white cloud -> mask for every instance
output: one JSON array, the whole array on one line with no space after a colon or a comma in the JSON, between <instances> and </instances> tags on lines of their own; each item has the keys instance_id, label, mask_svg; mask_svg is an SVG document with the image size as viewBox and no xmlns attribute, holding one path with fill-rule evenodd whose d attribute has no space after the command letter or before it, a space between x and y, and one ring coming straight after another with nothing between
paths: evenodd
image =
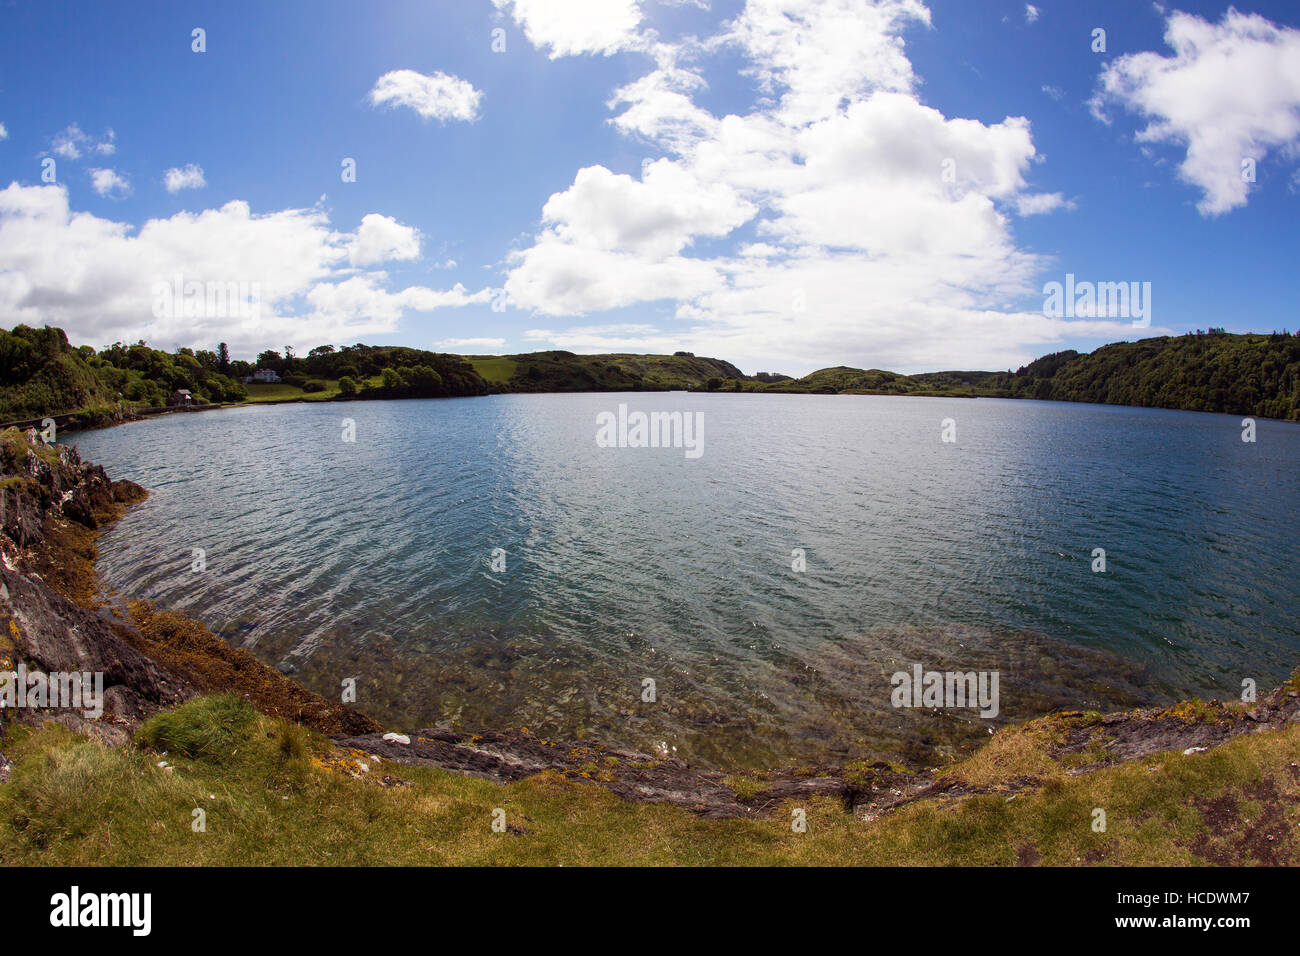
<instances>
[{"instance_id":1,"label":"white cloud","mask_svg":"<svg viewBox=\"0 0 1300 956\"><path fill-rule=\"evenodd\" d=\"M665 159L647 165L639 181L627 175L615 175L600 165L579 170L570 189L550 197L543 210L543 221L553 224L559 240L614 250L632 250L659 257L678 252L696 236L723 236L752 217L757 207L739 198L735 190L724 183L703 183L680 166Z\"/></svg>"},{"instance_id":2,"label":"white cloud","mask_svg":"<svg viewBox=\"0 0 1300 956\"><path fill-rule=\"evenodd\" d=\"M372 213L365 216L349 249L349 260L354 265L363 266L374 265L387 260L406 260L417 259L420 254L420 239L418 230L400 223L396 219Z\"/></svg>"},{"instance_id":3,"label":"white cloud","mask_svg":"<svg viewBox=\"0 0 1300 956\"><path fill-rule=\"evenodd\" d=\"M1040 88L1042 92L1058 102L1064 98L1064 91L1059 88L1044 83Z\"/></svg>"},{"instance_id":4,"label":"white cloud","mask_svg":"<svg viewBox=\"0 0 1300 956\"><path fill-rule=\"evenodd\" d=\"M498 350L504 348L507 339L501 338L451 338L432 343L436 348L447 351L455 351L464 349L473 350Z\"/></svg>"},{"instance_id":5,"label":"white cloud","mask_svg":"<svg viewBox=\"0 0 1300 956\"><path fill-rule=\"evenodd\" d=\"M8 138L8 133L6 128L3 123L0 123L0 142Z\"/></svg>"},{"instance_id":6,"label":"white cloud","mask_svg":"<svg viewBox=\"0 0 1300 956\"><path fill-rule=\"evenodd\" d=\"M1041 215L1061 209L1072 210L1077 207L1073 200L1068 200L1060 193L1039 193L1037 194L1024 194L1017 197L1016 204L1017 210L1021 216Z\"/></svg>"},{"instance_id":7,"label":"white cloud","mask_svg":"<svg viewBox=\"0 0 1300 956\"><path fill-rule=\"evenodd\" d=\"M705 86L700 75L688 70L670 67L656 70L618 90L606 105L612 108L628 103L628 107L612 121L621 131L663 144L678 152L716 133L719 123L714 116L694 104L690 95Z\"/></svg>"},{"instance_id":8,"label":"white cloud","mask_svg":"<svg viewBox=\"0 0 1300 956\"><path fill-rule=\"evenodd\" d=\"M102 197L120 197L130 193L130 185L128 180L109 167L89 170L94 190Z\"/></svg>"},{"instance_id":9,"label":"white cloud","mask_svg":"<svg viewBox=\"0 0 1300 956\"><path fill-rule=\"evenodd\" d=\"M203 169L196 164L189 164L180 168L168 168L164 174L164 186L169 193L175 194L182 190L203 188L207 185Z\"/></svg>"},{"instance_id":10,"label":"white cloud","mask_svg":"<svg viewBox=\"0 0 1300 956\"><path fill-rule=\"evenodd\" d=\"M1068 336L1121 338L1131 331L1125 322L1055 320L1017 306L1042 297L1035 278L1047 263L1015 246L1010 219L1072 208L1064 195L1033 191L1027 177L1039 160L1028 120L1014 116L992 124L947 116L919 102L901 35L908 27L929 24L929 11L911 0L749 0L741 14L699 48L737 50L748 59L762 96L749 114L717 116L697 104L707 70L685 70L669 55L656 55L657 69L619 89L610 100L614 126L669 155L644 167L640 179L593 165L577 171L571 186L549 197L533 244L507 257L509 304L548 316L575 316L662 301L671 304L662 323L591 323L567 329L555 324L527 332L529 340L578 351L688 349L767 369L778 355L784 371L803 372L835 362L913 370L928 368L1015 367Z\"/></svg>"},{"instance_id":11,"label":"white cloud","mask_svg":"<svg viewBox=\"0 0 1300 956\"><path fill-rule=\"evenodd\" d=\"M54 153L62 158L69 159L77 159L81 157L80 142L86 135L74 124L68 127L54 138L52 148Z\"/></svg>"},{"instance_id":12,"label":"white cloud","mask_svg":"<svg viewBox=\"0 0 1300 956\"><path fill-rule=\"evenodd\" d=\"M459 283L449 290L437 290L415 286L391 294L378 285L388 278L386 273L379 271L332 282L324 282L314 285L303 297L314 310L313 321L344 323L352 327L378 324L389 331L395 330L400 319L407 310L429 312L442 308L452 308L472 304L487 304L493 291L488 288L472 294Z\"/></svg>"},{"instance_id":13,"label":"white cloud","mask_svg":"<svg viewBox=\"0 0 1300 956\"><path fill-rule=\"evenodd\" d=\"M910 92L915 81L900 33L907 24L930 24L930 11L918 0L750 0L719 41L738 47L754 63L750 71L766 94L780 93L779 116L787 122L805 122L832 115L842 103L879 90Z\"/></svg>"},{"instance_id":14,"label":"white cloud","mask_svg":"<svg viewBox=\"0 0 1300 956\"><path fill-rule=\"evenodd\" d=\"M0 192L0 324L48 324L64 328L73 342L99 345L141 339L166 350L180 345L210 347L220 340L245 353L290 342L354 341L395 331L405 313L488 302L493 290L471 293L460 284L447 291L414 286L389 292L384 271L360 271L351 261L361 233L334 229L322 208L290 209L257 215L242 201L231 201L220 208L150 220L139 228L70 209L64 185L24 186L14 183ZM155 284L172 282L178 277L182 282L243 283L260 291L260 318L251 328L237 318L214 314L154 316Z\"/></svg>"},{"instance_id":15,"label":"white cloud","mask_svg":"<svg viewBox=\"0 0 1300 956\"><path fill-rule=\"evenodd\" d=\"M376 106L407 106L426 119L472 121L477 117L482 94L466 80L441 72L425 75L411 70L403 69L388 72L379 78L370 93L370 102Z\"/></svg>"},{"instance_id":16,"label":"white cloud","mask_svg":"<svg viewBox=\"0 0 1300 956\"><path fill-rule=\"evenodd\" d=\"M99 140L87 134L74 122L68 126L52 139L52 151L59 157L70 160L80 159L86 153L93 153L99 155L112 155L115 151L115 132L109 127Z\"/></svg>"},{"instance_id":17,"label":"white cloud","mask_svg":"<svg viewBox=\"0 0 1300 956\"><path fill-rule=\"evenodd\" d=\"M1105 106L1115 103L1150 120L1137 136L1139 142L1175 144L1186 147L1186 156L1179 168L1180 178L1204 192L1197 208L1205 216L1215 216L1247 204L1249 185L1242 173L1243 159L1261 161L1274 148L1293 159L1300 146L1300 30L1276 26L1261 16L1242 14L1231 7L1218 24L1176 10L1167 20L1165 41L1175 53L1168 57L1152 52L1125 55L1108 64L1100 73L1099 90L1092 103L1094 113L1106 121Z\"/></svg>"},{"instance_id":18,"label":"white cloud","mask_svg":"<svg viewBox=\"0 0 1300 956\"><path fill-rule=\"evenodd\" d=\"M1031 4L1026 4L1025 9L1025 21L1030 24L1034 23L1039 19L1040 13L1039 8Z\"/></svg>"},{"instance_id":19,"label":"white cloud","mask_svg":"<svg viewBox=\"0 0 1300 956\"><path fill-rule=\"evenodd\" d=\"M607 55L641 45L637 28L643 17L636 0L492 0L498 10L509 11L533 46L547 51L551 59L588 53Z\"/></svg>"},{"instance_id":20,"label":"white cloud","mask_svg":"<svg viewBox=\"0 0 1300 956\"><path fill-rule=\"evenodd\" d=\"M717 265L676 255L659 261L649 260L636 254L589 248L560 241L552 234L511 260L515 263L504 286L511 305L553 315L575 315L664 299L691 300L723 285Z\"/></svg>"},{"instance_id":21,"label":"white cloud","mask_svg":"<svg viewBox=\"0 0 1300 956\"><path fill-rule=\"evenodd\" d=\"M547 343L567 350L586 353L612 351L668 352L677 350L676 337L660 330L656 326L640 323L622 323L572 327L564 330L538 329L527 330L522 334L525 340L536 343Z\"/></svg>"},{"instance_id":22,"label":"white cloud","mask_svg":"<svg viewBox=\"0 0 1300 956\"><path fill-rule=\"evenodd\" d=\"M404 308L425 312L433 311L439 308L456 307L467 305L480 305L490 303L498 290L486 288L471 294L463 284L457 283L449 290L435 290L424 287L411 287L398 294L398 300Z\"/></svg>"}]
</instances>

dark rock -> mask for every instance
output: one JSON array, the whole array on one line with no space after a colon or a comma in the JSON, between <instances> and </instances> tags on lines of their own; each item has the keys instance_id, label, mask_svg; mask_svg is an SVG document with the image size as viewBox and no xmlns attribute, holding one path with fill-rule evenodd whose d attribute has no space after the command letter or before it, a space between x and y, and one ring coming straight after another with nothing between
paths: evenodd
<instances>
[{"instance_id":1,"label":"dark rock","mask_svg":"<svg viewBox=\"0 0 1300 956\"><path fill-rule=\"evenodd\" d=\"M54 592L42 582L0 565L0 613L18 654L30 670L46 672L100 672L104 673L105 717L133 722L164 707L179 703L191 694L191 690L121 638L108 623Z\"/></svg>"},{"instance_id":2,"label":"dark rock","mask_svg":"<svg viewBox=\"0 0 1300 956\"><path fill-rule=\"evenodd\" d=\"M811 775L799 770L769 771L748 797L740 795L721 772L696 769L679 759L660 760L648 754L546 741L519 731L473 735L442 730L424 730L411 735L410 744L385 739L379 734L334 738L336 743L398 764L434 766L500 782L512 782L549 770L572 780L602 786L630 801L673 804L708 818L744 817L766 812L786 801L825 796L842 799L850 809L854 801L848 797L858 789L846 783L839 768L829 767ZM890 785L913 792L929 781L906 774L888 774Z\"/></svg>"},{"instance_id":3,"label":"dark rock","mask_svg":"<svg viewBox=\"0 0 1300 956\"><path fill-rule=\"evenodd\" d=\"M86 529L95 529L118 513L118 501L137 500L145 493L138 485L126 481L119 492L100 466L82 464L76 448L45 443L33 428L23 434L12 428L0 433L0 650L15 668L21 660L28 670L49 673L103 673L104 706L103 725L129 724L192 695L192 688L135 648L112 621L87 610L55 590L54 571L67 566L75 557L54 544L70 521ZM36 714L20 711L16 719L54 717L83 731L85 721L73 714L43 710ZM96 735L124 738L121 728Z\"/></svg>"},{"instance_id":4,"label":"dark rock","mask_svg":"<svg viewBox=\"0 0 1300 956\"><path fill-rule=\"evenodd\" d=\"M118 480L112 482L111 489L112 499L116 502L122 504L131 504L144 499L148 493L141 485L129 480Z\"/></svg>"}]
</instances>

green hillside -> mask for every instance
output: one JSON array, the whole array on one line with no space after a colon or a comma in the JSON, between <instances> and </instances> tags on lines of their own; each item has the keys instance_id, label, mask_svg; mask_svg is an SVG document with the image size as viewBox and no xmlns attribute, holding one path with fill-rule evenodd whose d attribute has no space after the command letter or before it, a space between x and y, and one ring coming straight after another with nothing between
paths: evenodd
<instances>
[{"instance_id":1,"label":"green hillside","mask_svg":"<svg viewBox=\"0 0 1300 956\"><path fill-rule=\"evenodd\" d=\"M877 369L863 370L842 366L817 371L801 379L756 386L759 391L800 392L820 394L887 394L910 395L960 394L978 394L978 389L997 373L981 372L937 372L910 376Z\"/></svg>"},{"instance_id":2,"label":"green hillside","mask_svg":"<svg viewBox=\"0 0 1300 956\"><path fill-rule=\"evenodd\" d=\"M127 407L161 406L176 389L189 389L196 403L470 396L499 392L544 392L685 390L1023 398L1157 407L1300 420L1300 336L1289 334L1231 334L1217 330L1106 345L1086 355L1071 350L1045 355L1014 372L945 371L908 375L882 370L835 366L795 379L763 373L747 377L731 362L680 352L670 355L605 354L581 355L562 350L509 355L462 356L397 346L318 346L304 356L267 350L252 361L232 360L223 344L217 351L181 349L169 354L140 342L129 346L119 343L97 352L89 346L72 347L61 329L20 326L0 334L0 422L78 411L94 416ZM274 371L281 381L273 384L242 384L241 379L257 371Z\"/></svg>"},{"instance_id":3,"label":"green hillside","mask_svg":"<svg viewBox=\"0 0 1300 956\"><path fill-rule=\"evenodd\" d=\"M72 348L61 330L48 328L40 329L18 326L11 333L0 329L0 420L15 420L74 411L93 406L106 406L118 402L117 392L97 376L82 354Z\"/></svg>"},{"instance_id":4,"label":"green hillside","mask_svg":"<svg viewBox=\"0 0 1300 956\"><path fill-rule=\"evenodd\" d=\"M888 394L977 396L1102 403L1248 415L1300 421L1300 336L1288 334L1234 334L1213 330L1174 337L1160 337L1106 345L1086 355L1070 350L1045 356L1014 372L949 371L912 375L839 367L823 369L791 381L767 384L736 380L722 384L724 389L831 394Z\"/></svg>"},{"instance_id":5,"label":"green hillside","mask_svg":"<svg viewBox=\"0 0 1300 956\"><path fill-rule=\"evenodd\" d=\"M619 391L688 389L703 390L708 388L710 381L739 380L747 379L735 365L718 359L702 358L683 352L672 355L644 355L625 353L581 355L566 351L549 351L503 356L470 356L466 358L486 380L500 391L517 392Z\"/></svg>"},{"instance_id":6,"label":"green hillside","mask_svg":"<svg viewBox=\"0 0 1300 956\"><path fill-rule=\"evenodd\" d=\"M155 350L141 343L127 347L119 342L97 354L89 345L74 349L61 329L46 327L38 329L21 325L8 332L0 330L0 420L11 420L74 412L111 412L125 407L162 405L175 389L188 389L199 403L242 400L245 396L243 385L216 370L216 355L184 349L172 354Z\"/></svg>"},{"instance_id":7,"label":"green hillside","mask_svg":"<svg viewBox=\"0 0 1300 956\"><path fill-rule=\"evenodd\" d=\"M1020 377L1030 384L1013 383L1013 387L1055 400L1092 402L1254 415L1300 421L1300 337L1293 335L1233 335L1213 331L1209 334L1156 338L1104 346L1089 354L1068 359L1054 373L1049 369L1039 377L1032 372Z\"/></svg>"}]
</instances>

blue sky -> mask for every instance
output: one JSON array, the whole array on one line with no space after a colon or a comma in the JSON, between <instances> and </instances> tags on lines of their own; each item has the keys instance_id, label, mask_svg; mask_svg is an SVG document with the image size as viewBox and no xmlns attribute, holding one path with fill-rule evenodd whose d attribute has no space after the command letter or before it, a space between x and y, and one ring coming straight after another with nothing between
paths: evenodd
<instances>
[{"instance_id":1,"label":"blue sky","mask_svg":"<svg viewBox=\"0 0 1300 956\"><path fill-rule=\"evenodd\" d=\"M1022 3L898 0L500 0L384 3L2 3L0 15L0 322L62 325L77 344L144 338L158 347L231 345L237 356L262 348L365 341L469 352L695 350L756 370L795 373L838 364L911 370L1014 367L1049 351L1210 326L1262 331L1299 326L1289 282L1300 248L1300 16L1293 4L1135 3ZM1151 283L1151 328L1135 328L1128 316L1044 317L1043 285L1069 273L1084 281ZM257 288L256 318L157 312L157 285L174 277ZM1243 157L1256 160L1255 183L1240 180ZM343 159L356 160L356 182L341 181ZM206 51L193 52L192 29L205 30ZM1106 52L1092 50L1094 29L1105 29Z\"/></svg>"}]
</instances>

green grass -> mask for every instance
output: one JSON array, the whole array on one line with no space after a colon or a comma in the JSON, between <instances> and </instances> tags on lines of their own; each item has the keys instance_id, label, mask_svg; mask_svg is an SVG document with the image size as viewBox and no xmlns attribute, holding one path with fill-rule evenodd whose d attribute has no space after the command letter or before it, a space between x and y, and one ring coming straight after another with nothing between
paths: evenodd
<instances>
[{"instance_id":1,"label":"green grass","mask_svg":"<svg viewBox=\"0 0 1300 956\"><path fill-rule=\"evenodd\" d=\"M33 445L28 442L24 433L15 427L9 427L0 431L0 449L5 459L14 462L21 462L29 452L52 467L57 467L60 461L58 450L48 445L41 444Z\"/></svg>"},{"instance_id":2,"label":"green grass","mask_svg":"<svg viewBox=\"0 0 1300 956\"><path fill-rule=\"evenodd\" d=\"M501 356L463 356L488 383L494 385L504 385L514 376L518 363L513 359Z\"/></svg>"},{"instance_id":3,"label":"green grass","mask_svg":"<svg viewBox=\"0 0 1300 956\"><path fill-rule=\"evenodd\" d=\"M792 804L759 819L709 821L674 807L628 803L596 786L545 773L508 786L437 770L380 763L359 752L340 751L296 725L266 718L229 696L197 700L145 723L134 746L111 749L57 727L12 731L5 751L15 762L14 778L0 789L0 862L6 865L599 864L756 864L1011 865L1017 862L1184 865L1206 862L1206 854L1221 852L1240 862L1261 862L1261 845L1287 863L1300 862L1294 835L1300 816L1300 781L1292 768L1300 758L1300 726L1241 737L1217 749L1187 758L1175 752L1075 777L1028 754L1033 740L1009 740L974 764L970 776L1010 779L1028 767L1047 772L1040 789L925 801L870 821L848 814L837 800L806 801L807 833L791 831ZM502 808L511 832L492 832L492 814ZM1093 809L1107 811L1106 833L1092 831ZM196 808L206 812L206 833L192 828ZM410 781L408 786L381 786L385 774ZM1218 807L1217 823L1205 815L1210 801Z\"/></svg>"},{"instance_id":4,"label":"green grass","mask_svg":"<svg viewBox=\"0 0 1300 956\"><path fill-rule=\"evenodd\" d=\"M327 388L320 392L306 392L299 387L282 383L250 383L245 386L248 394L246 401L252 403L276 401L304 400L302 401L325 400L339 396L338 380L318 379Z\"/></svg>"},{"instance_id":5,"label":"green grass","mask_svg":"<svg viewBox=\"0 0 1300 956\"><path fill-rule=\"evenodd\" d=\"M143 724L136 735L137 742L143 747L162 753L168 753L210 763L221 764L234 759L240 744L247 738L249 726L257 717L257 712L232 693L199 699L186 707L160 713Z\"/></svg>"},{"instance_id":6,"label":"green grass","mask_svg":"<svg viewBox=\"0 0 1300 956\"><path fill-rule=\"evenodd\" d=\"M249 383L246 387L248 395L246 401L250 403L292 401L321 401L337 398L340 394L338 380L321 378L312 381L318 381L327 387L322 392L306 392L299 387L282 383ZM357 380L358 387L378 386L383 382L379 375L368 379Z\"/></svg>"}]
</instances>

